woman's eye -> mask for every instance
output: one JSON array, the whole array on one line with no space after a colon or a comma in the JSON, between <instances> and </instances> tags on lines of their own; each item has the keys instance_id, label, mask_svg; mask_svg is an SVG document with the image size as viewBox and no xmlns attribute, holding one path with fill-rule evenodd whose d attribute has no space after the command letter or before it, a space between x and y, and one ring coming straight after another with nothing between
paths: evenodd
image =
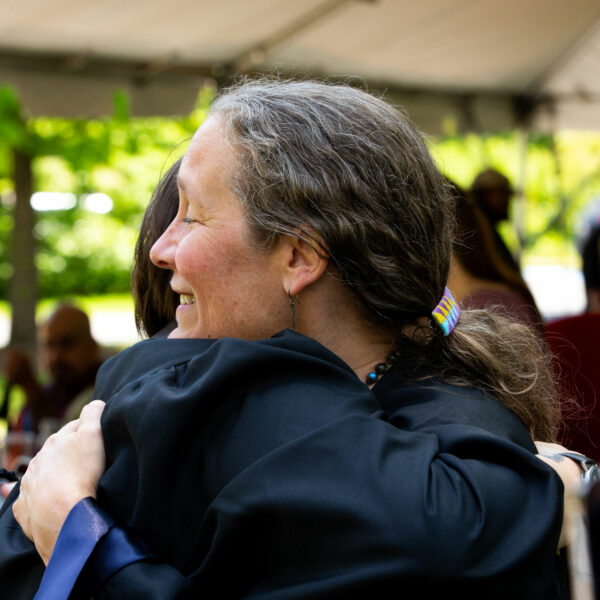
<instances>
[{"instance_id":1,"label":"woman's eye","mask_svg":"<svg viewBox=\"0 0 600 600\"><path fill-rule=\"evenodd\" d=\"M183 219L182 217L182 222L188 224L190 224L194 222L194 220L192 218L188 217L184 217Z\"/></svg>"}]
</instances>

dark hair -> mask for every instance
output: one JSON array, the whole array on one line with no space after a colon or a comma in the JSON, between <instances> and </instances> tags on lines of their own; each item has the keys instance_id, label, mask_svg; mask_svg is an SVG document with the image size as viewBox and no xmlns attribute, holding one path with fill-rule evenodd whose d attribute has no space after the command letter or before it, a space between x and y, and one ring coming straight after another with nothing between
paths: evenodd
<instances>
[{"instance_id":1,"label":"dark hair","mask_svg":"<svg viewBox=\"0 0 600 600\"><path fill-rule=\"evenodd\" d=\"M134 264L131 277L132 293L134 299L136 328L141 335L153 336L174 320L176 308L179 303L178 296L170 287L171 272L157 267L151 262L149 254L152 246L167 228L177 213L179 197L177 183L177 176L181 162L179 158L161 179L154 192L144 215L134 254Z\"/></svg>"},{"instance_id":2,"label":"dark hair","mask_svg":"<svg viewBox=\"0 0 600 600\"><path fill-rule=\"evenodd\" d=\"M585 241L582 248L583 272L586 289L591 290L596 290L600 289L600 225L592 229Z\"/></svg>"},{"instance_id":3,"label":"dark hair","mask_svg":"<svg viewBox=\"0 0 600 600\"><path fill-rule=\"evenodd\" d=\"M475 196L477 200L481 200L482 196L486 193L492 190L498 190L510 195L514 191L508 178L497 170L491 168L487 168L476 176L471 186L471 193Z\"/></svg>"},{"instance_id":4,"label":"dark hair","mask_svg":"<svg viewBox=\"0 0 600 600\"><path fill-rule=\"evenodd\" d=\"M453 202L423 140L403 114L377 98L355 88L312 82L260 80L241 83L223 92L210 110L224 123L225 135L236 151L237 162L232 185L246 211L250 227L259 243L270 249L281 235L298 235L314 244L318 251L328 256L342 282L352 290L359 306L374 326L393 332L402 358L399 372L406 380L427 373L493 391L541 439L552 439L557 413L553 381L547 360L534 335L527 328L484 311L464 311L454 332L448 338L429 326L431 312L442 297L448 274L452 244Z\"/></svg>"}]
</instances>

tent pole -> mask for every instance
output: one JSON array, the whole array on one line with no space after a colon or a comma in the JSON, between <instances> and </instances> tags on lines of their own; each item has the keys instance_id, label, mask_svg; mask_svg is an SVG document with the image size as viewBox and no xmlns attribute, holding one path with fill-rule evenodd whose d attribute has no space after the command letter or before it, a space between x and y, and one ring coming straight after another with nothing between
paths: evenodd
<instances>
[{"instance_id":1,"label":"tent pole","mask_svg":"<svg viewBox=\"0 0 600 600\"><path fill-rule=\"evenodd\" d=\"M513 202L513 222L517 236L518 242L517 257L516 255L517 264L520 264L523 251L526 245L526 199L525 192L527 180L527 153L530 135L529 128L521 126L516 130L517 150L517 174L515 190L515 196Z\"/></svg>"}]
</instances>

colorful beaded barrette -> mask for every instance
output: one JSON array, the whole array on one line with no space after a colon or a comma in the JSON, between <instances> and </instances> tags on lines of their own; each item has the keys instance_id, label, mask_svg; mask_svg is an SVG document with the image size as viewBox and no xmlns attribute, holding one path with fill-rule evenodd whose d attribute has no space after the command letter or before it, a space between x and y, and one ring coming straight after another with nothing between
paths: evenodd
<instances>
[{"instance_id":1,"label":"colorful beaded barrette","mask_svg":"<svg viewBox=\"0 0 600 600\"><path fill-rule=\"evenodd\" d=\"M432 315L443 331L445 336L448 336L454 328L460 315L460 309L449 289L445 286L444 294L441 300L432 312Z\"/></svg>"},{"instance_id":2,"label":"colorful beaded barrette","mask_svg":"<svg viewBox=\"0 0 600 600\"><path fill-rule=\"evenodd\" d=\"M432 312L432 315L443 331L445 336L448 336L454 328L460 315L460 309L449 289L445 287L444 294L441 300ZM386 362L377 364L375 368L367 374L365 381L367 385L373 385L379 380L380 376L387 372L402 356L398 351L394 351L387 357Z\"/></svg>"}]
</instances>

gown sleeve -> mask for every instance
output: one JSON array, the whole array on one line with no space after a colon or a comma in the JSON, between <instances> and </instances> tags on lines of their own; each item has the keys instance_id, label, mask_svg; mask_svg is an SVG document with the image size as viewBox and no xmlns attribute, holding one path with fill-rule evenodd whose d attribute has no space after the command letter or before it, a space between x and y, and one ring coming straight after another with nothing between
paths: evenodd
<instances>
[{"instance_id":1,"label":"gown sleeve","mask_svg":"<svg viewBox=\"0 0 600 600\"><path fill-rule=\"evenodd\" d=\"M19 483L17 483L0 508L0 597L15 600L31 600L35 594L44 571L44 564L37 553L34 545L25 535L13 515L12 506L19 494Z\"/></svg>"},{"instance_id":2,"label":"gown sleeve","mask_svg":"<svg viewBox=\"0 0 600 600\"><path fill-rule=\"evenodd\" d=\"M391 585L401 586L407 594L419 592L426 595L460 593L463 598L507 598L519 589L519 598L562 598L553 570L562 514L562 485L555 473L525 450L478 430L446 429L442 448L434 435L400 431L390 438L387 424L356 416L299 440L255 463L235 478L211 505L206 517L212 533L211 549L200 568L185 575L166 564L147 559L131 562L96 584L94 599L165 600L199 597L220 590L221 597L269 598L333 598L366 597L376 593L386 597ZM104 561L109 550L99 544L91 557ZM84 575L94 578L87 565ZM355 440L354 449L349 449L348 440ZM332 480L332 468L339 476Z\"/></svg>"},{"instance_id":3,"label":"gown sleeve","mask_svg":"<svg viewBox=\"0 0 600 600\"><path fill-rule=\"evenodd\" d=\"M127 565L149 557L153 554L137 539L124 529L115 526L113 518L105 511L101 509L93 498L83 498L71 509L62 527L53 551L34 600L64 600L73 595L78 596L92 597L99 584Z\"/></svg>"}]
</instances>

